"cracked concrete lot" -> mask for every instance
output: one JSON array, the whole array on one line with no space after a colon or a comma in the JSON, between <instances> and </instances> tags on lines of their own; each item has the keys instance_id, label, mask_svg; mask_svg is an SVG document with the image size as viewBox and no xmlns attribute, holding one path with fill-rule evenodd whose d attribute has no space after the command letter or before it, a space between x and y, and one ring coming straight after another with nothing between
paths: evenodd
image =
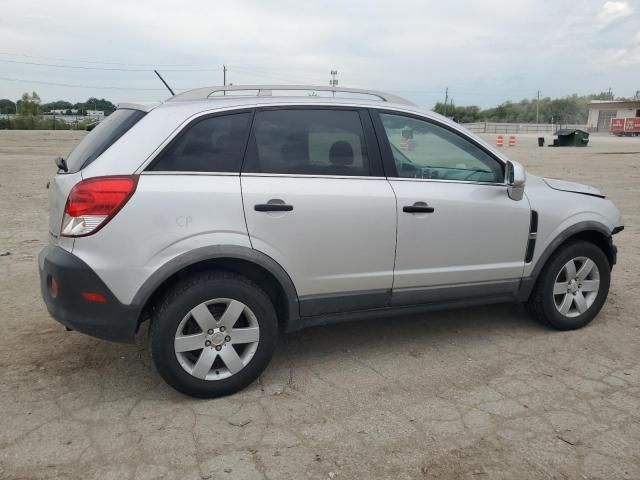
<instances>
[{"instance_id":1,"label":"cracked concrete lot","mask_svg":"<svg viewBox=\"0 0 640 480\"><path fill-rule=\"evenodd\" d=\"M580 331L560 333L535 324L518 305L500 305L304 330L284 338L267 372L247 390L228 398L206 401L186 398L167 387L152 368L144 331L135 345L113 344L64 330L49 317L39 295L36 256L45 243L47 226L46 180L54 171L53 156L64 155L83 137L81 132L48 132L0 131L0 347L0 478L141 479L234 479L369 478L630 479L640 479L640 140L593 136L589 148L537 148L535 136L518 136L518 146L505 150L535 173L593 184L609 195L623 212L627 229L616 237L620 263L615 267L609 299L596 321Z\"/></svg>"}]
</instances>

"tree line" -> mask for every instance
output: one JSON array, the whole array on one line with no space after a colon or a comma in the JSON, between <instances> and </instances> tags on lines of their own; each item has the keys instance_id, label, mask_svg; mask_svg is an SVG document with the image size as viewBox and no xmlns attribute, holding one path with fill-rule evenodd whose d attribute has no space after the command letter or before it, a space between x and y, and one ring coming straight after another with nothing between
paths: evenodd
<instances>
[{"instance_id":1,"label":"tree line","mask_svg":"<svg viewBox=\"0 0 640 480\"><path fill-rule=\"evenodd\" d=\"M611 92L600 92L602 93L581 96L575 95L553 99L549 97L538 99L524 99L519 102L507 101L495 107L484 109L474 105L466 106L455 105L453 101L445 103L438 102L432 110L461 123L486 122L535 123L537 118L539 123L585 124L587 120L588 105L591 100L611 100ZM43 118L42 114L46 114L58 109L71 116L75 110L78 115L83 115L89 110L104 111L107 116L116 109L116 105L105 99L91 97L84 102L73 103L63 100L46 103L42 103L40 98L36 92L22 94L22 98L16 102L6 99L0 99L0 114L17 114L16 119L0 118L0 128L70 128L69 124L59 120L57 122L50 118Z\"/></svg>"},{"instance_id":2,"label":"tree line","mask_svg":"<svg viewBox=\"0 0 640 480\"><path fill-rule=\"evenodd\" d=\"M445 103L438 102L433 109L435 112L451 118L460 123L487 122L520 123L535 123L537 117L539 123L587 124L588 103L593 100L611 100L611 94L607 91L602 93L580 96L576 94L562 98L553 99L548 97L537 99L524 99L519 102L507 101L495 107L484 109L474 105L468 106L457 106L453 102Z\"/></svg>"},{"instance_id":3,"label":"tree line","mask_svg":"<svg viewBox=\"0 0 640 480\"><path fill-rule=\"evenodd\" d=\"M115 111L116 106L108 100L91 97L85 102L72 103L67 101L61 100L43 104L37 92L23 94L20 100L14 102L8 99L0 99L0 114L8 115L4 118L0 117L0 129L58 129L62 130L75 129L83 129L92 122L89 118L70 123L50 114L56 109L60 114L84 116L88 110L97 110L105 112L105 116ZM9 117L12 113L16 116Z\"/></svg>"},{"instance_id":4,"label":"tree line","mask_svg":"<svg viewBox=\"0 0 640 480\"><path fill-rule=\"evenodd\" d=\"M64 100L59 100L47 103L42 103L40 97L36 92L22 94L22 98L15 102L8 99L0 99L0 114L12 114L37 115L49 113L54 110L58 110L62 111L66 114L72 115L75 110L79 116L85 114L87 110L93 110L104 111L106 116L116 110L116 105L104 98L100 99L92 97L83 102L72 103Z\"/></svg>"}]
</instances>

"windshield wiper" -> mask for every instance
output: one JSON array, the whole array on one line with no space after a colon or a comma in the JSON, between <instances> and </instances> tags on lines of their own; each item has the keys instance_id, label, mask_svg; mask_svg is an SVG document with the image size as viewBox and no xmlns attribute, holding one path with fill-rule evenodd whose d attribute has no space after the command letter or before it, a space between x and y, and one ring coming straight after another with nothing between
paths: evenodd
<instances>
[{"instance_id":1,"label":"windshield wiper","mask_svg":"<svg viewBox=\"0 0 640 480\"><path fill-rule=\"evenodd\" d=\"M59 170L61 170L66 173L68 172L68 169L66 161L63 157L59 157L55 158L55 163Z\"/></svg>"}]
</instances>

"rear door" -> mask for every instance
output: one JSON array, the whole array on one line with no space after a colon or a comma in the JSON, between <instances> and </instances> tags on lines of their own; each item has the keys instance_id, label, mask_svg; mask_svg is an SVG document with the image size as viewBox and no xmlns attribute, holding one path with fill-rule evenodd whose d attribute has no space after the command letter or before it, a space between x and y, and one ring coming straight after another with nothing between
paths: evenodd
<instances>
[{"instance_id":1,"label":"rear door","mask_svg":"<svg viewBox=\"0 0 640 480\"><path fill-rule=\"evenodd\" d=\"M383 146L385 168L398 200L398 234L393 293L393 304L425 303L463 298L510 295L517 289L523 272L530 221L530 207L526 197L517 202L509 198L504 180L504 164L471 140L447 126L423 118L395 112L379 112L374 118Z\"/></svg>"},{"instance_id":2,"label":"rear door","mask_svg":"<svg viewBox=\"0 0 640 480\"><path fill-rule=\"evenodd\" d=\"M368 113L357 109L307 107L303 108L263 108L256 111L241 177L245 214L252 247L275 259L290 275L299 295L301 315L305 316L386 306L389 302L393 276L396 228L396 203L393 191L382 173L379 152Z\"/></svg>"}]
</instances>

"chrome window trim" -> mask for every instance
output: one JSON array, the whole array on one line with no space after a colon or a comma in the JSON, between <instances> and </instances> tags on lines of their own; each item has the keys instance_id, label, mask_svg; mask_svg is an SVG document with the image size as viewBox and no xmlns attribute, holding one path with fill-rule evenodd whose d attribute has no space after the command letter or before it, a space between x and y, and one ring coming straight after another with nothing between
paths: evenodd
<instances>
[{"instance_id":1,"label":"chrome window trim","mask_svg":"<svg viewBox=\"0 0 640 480\"><path fill-rule=\"evenodd\" d=\"M427 179L403 177L365 176L333 175L294 174L268 173L247 173L217 172L179 171L143 171L139 175L160 176L176 175L185 176L220 176L243 177L264 177L287 178L308 178L331 179L375 180L402 181L431 182L440 183L455 183L504 187L508 185L501 183L439 179Z\"/></svg>"},{"instance_id":2,"label":"chrome window trim","mask_svg":"<svg viewBox=\"0 0 640 480\"><path fill-rule=\"evenodd\" d=\"M390 181L409 181L426 182L449 183L460 183L465 184L484 185L501 187L505 187L509 186L505 183L495 182L484 182L478 181L460 180L438 179L427 179L407 177L385 177Z\"/></svg>"},{"instance_id":3,"label":"chrome window trim","mask_svg":"<svg viewBox=\"0 0 640 480\"><path fill-rule=\"evenodd\" d=\"M332 179L342 179L365 180L387 180L387 178L382 176L361 176L339 175L329 175L309 174L265 173L247 173L243 172L240 177L264 177L287 178L309 178Z\"/></svg>"},{"instance_id":4,"label":"chrome window trim","mask_svg":"<svg viewBox=\"0 0 640 480\"><path fill-rule=\"evenodd\" d=\"M152 176L163 175L179 175L202 176L231 176L238 177L241 175L239 173L231 172L215 172L193 171L144 171L139 174L142 175L148 175Z\"/></svg>"}]
</instances>

